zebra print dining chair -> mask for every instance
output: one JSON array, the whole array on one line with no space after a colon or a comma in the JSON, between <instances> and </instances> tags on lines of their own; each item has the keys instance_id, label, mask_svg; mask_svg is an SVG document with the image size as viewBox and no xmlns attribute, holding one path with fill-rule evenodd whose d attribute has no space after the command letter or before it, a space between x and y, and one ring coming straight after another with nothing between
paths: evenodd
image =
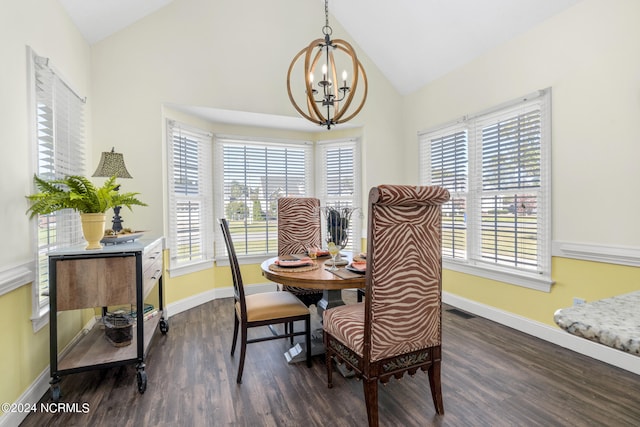
<instances>
[{"instance_id":1,"label":"zebra print dining chair","mask_svg":"<svg viewBox=\"0 0 640 427\"><path fill-rule=\"evenodd\" d=\"M294 197L280 197L278 201L278 256L303 253L311 246L321 248L321 240L320 203L318 198ZM289 286L282 286L283 290L290 292L297 297L308 307L317 303L322 297L322 291Z\"/></svg>"},{"instance_id":2,"label":"zebra print dining chair","mask_svg":"<svg viewBox=\"0 0 640 427\"><path fill-rule=\"evenodd\" d=\"M403 186L383 185L371 189L369 195L366 286L366 302L335 307L324 312L323 321L328 387L332 388L332 361L334 357L354 371L357 377L362 378L369 426L378 426L378 382L386 383L393 377L400 379L407 372L412 376L419 368L428 373L432 398L437 414L444 414L441 383L441 205L450 199L447 189L435 186Z\"/></svg>"}]
</instances>

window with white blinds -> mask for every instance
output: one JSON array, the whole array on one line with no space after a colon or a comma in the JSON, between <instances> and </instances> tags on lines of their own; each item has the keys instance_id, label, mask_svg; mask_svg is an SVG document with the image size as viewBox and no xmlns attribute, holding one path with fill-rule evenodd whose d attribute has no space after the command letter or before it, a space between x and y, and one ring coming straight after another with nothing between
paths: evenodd
<instances>
[{"instance_id":1,"label":"window with white blinds","mask_svg":"<svg viewBox=\"0 0 640 427\"><path fill-rule=\"evenodd\" d=\"M543 282L550 282L551 238L549 222L550 200L550 89L471 117L466 117L460 122L419 135L421 174L421 183L442 186L450 191L452 200L443 206L443 260L539 278Z\"/></svg>"},{"instance_id":2,"label":"window with white blinds","mask_svg":"<svg viewBox=\"0 0 640 427\"><path fill-rule=\"evenodd\" d=\"M541 110L536 104L529 109L517 109L499 117L489 117L478 120L476 125L477 139L482 143L482 151L476 155L481 166L482 186L478 192L480 199L479 203L481 215L476 218L476 227L481 229L480 260L526 270L536 271L539 265L538 248L538 201L541 189Z\"/></svg>"},{"instance_id":3,"label":"window with white blinds","mask_svg":"<svg viewBox=\"0 0 640 427\"><path fill-rule=\"evenodd\" d=\"M203 131L189 127L168 119L167 123L168 149L168 190L169 210L168 215L169 231L168 236L170 259L170 269L173 275L178 275L182 272L189 272L196 265L210 266L213 260L213 208L212 175L211 171L212 159L212 135Z\"/></svg>"},{"instance_id":4,"label":"window with white blinds","mask_svg":"<svg viewBox=\"0 0 640 427\"><path fill-rule=\"evenodd\" d=\"M85 103L54 70L49 63L49 59L37 55L29 49L33 102L32 112L33 116L33 136L35 173L44 180L59 179L69 175L83 175L85 167L84 111ZM37 317L48 311L48 290L49 286L48 263L48 251L83 242L79 216L74 210L66 209L46 215L38 215L34 223L37 246L37 278L34 287L34 316Z\"/></svg>"},{"instance_id":5,"label":"window with white blinds","mask_svg":"<svg viewBox=\"0 0 640 427\"><path fill-rule=\"evenodd\" d=\"M421 142L421 158L426 163L430 184L445 187L450 191L450 200L442 206L442 242L443 256L447 258L467 260L467 213L469 182L469 167L467 130L463 126L453 125L430 135L427 141Z\"/></svg>"},{"instance_id":6,"label":"window with white blinds","mask_svg":"<svg viewBox=\"0 0 640 427\"><path fill-rule=\"evenodd\" d=\"M313 147L311 142L262 140L246 138L220 136L215 138L215 171L217 195L216 200L216 216L220 218L227 217L237 256L264 255L277 253L277 198L286 196L309 197L313 191ZM224 245L217 245L217 255L222 257L226 256Z\"/></svg>"},{"instance_id":7,"label":"window with white blinds","mask_svg":"<svg viewBox=\"0 0 640 427\"><path fill-rule=\"evenodd\" d=\"M318 197L323 207L332 207L341 210L345 208L354 210L349 221L348 231L348 241L345 249L349 251L361 251L361 223L362 213L360 204L361 200L361 188L360 155L359 142L355 140L340 140L338 141L327 141L319 142L316 149L319 190ZM327 223L326 215L322 215L322 235L326 237Z\"/></svg>"}]
</instances>

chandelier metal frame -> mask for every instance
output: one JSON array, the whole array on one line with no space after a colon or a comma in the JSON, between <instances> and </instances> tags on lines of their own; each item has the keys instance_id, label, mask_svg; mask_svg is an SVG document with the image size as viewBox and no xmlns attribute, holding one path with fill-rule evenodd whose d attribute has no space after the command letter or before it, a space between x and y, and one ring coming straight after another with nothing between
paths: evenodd
<instances>
[{"instance_id":1,"label":"chandelier metal frame","mask_svg":"<svg viewBox=\"0 0 640 427\"><path fill-rule=\"evenodd\" d=\"M366 73L353 48L349 43L341 39L331 40L332 29L329 25L328 16L328 0L325 0L325 25L322 29L324 37L312 41L295 56L289 67L287 75L287 88L289 99L297 111L305 118L310 121L326 127L329 131L332 126L349 121L361 111L367 98L368 84ZM296 65L304 54L304 67L305 95L306 111L297 103L293 95L291 87L291 75ZM342 87L333 82L338 82L334 52L343 52L350 58L353 81L352 85L348 87L346 69L342 75ZM313 88L313 80L314 72L321 59L325 61L322 66L321 79L317 84L319 89ZM351 106L360 84L363 88L363 94L359 104L350 111ZM315 98L320 93L320 99Z\"/></svg>"}]
</instances>

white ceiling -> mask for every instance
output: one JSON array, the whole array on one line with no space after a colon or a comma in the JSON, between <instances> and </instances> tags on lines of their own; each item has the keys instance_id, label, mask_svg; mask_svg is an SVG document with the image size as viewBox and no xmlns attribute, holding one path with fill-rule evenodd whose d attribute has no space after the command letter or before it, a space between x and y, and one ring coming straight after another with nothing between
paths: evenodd
<instances>
[{"instance_id":1,"label":"white ceiling","mask_svg":"<svg viewBox=\"0 0 640 427\"><path fill-rule=\"evenodd\" d=\"M373 7L371 0L342 0L329 3L329 10L401 94L407 94L466 63L495 47L522 33L581 0L407 0L377 1Z\"/></svg>"},{"instance_id":2,"label":"white ceiling","mask_svg":"<svg viewBox=\"0 0 640 427\"><path fill-rule=\"evenodd\" d=\"M350 35L400 93L404 95L416 90L431 81L461 66L493 48L503 43L582 0L408 0L376 1L374 6L370 0L342 0L329 2L330 20L337 19ZM124 28L169 3L173 0L60 0L87 41L92 44Z\"/></svg>"}]
</instances>

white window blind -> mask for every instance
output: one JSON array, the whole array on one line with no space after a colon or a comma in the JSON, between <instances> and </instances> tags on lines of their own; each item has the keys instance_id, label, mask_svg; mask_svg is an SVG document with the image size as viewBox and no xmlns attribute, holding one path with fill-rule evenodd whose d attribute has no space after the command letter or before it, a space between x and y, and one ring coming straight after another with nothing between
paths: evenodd
<instances>
[{"instance_id":1,"label":"white window blind","mask_svg":"<svg viewBox=\"0 0 640 427\"><path fill-rule=\"evenodd\" d=\"M84 146L84 114L85 102L60 77L50 65L48 59L39 56L29 49L33 85L34 103L33 109L35 173L44 180L59 179L69 175L83 175L85 167ZM37 285L34 311L36 316L48 309L48 251L83 242L79 216L74 210L67 209L46 215L39 215L35 222L37 241Z\"/></svg>"},{"instance_id":2,"label":"white window blind","mask_svg":"<svg viewBox=\"0 0 640 427\"><path fill-rule=\"evenodd\" d=\"M451 199L443 208L443 259L479 267L538 277L550 283L550 162L550 90L546 90L462 120L455 124L421 134L419 138L420 148L421 183L445 186L451 193Z\"/></svg>"},{"instance_id":3,"label":"white window blind","mask_svg":"<svg viewBox=\"0 0 640 427\"><path fill-rule=\"evenodd\" d=\"M450 200L442 206L442 242L443 256L455 259L467 259L467 205L469 185L468 148L467 131L460 124L446 128L429 136L421 145L421 157L425 159L428 176L431 185L437 185L447 188L450 192Z\"/></svg>"},{"instance_id":4,"label":"white window blind","mask_svg":"<svg viewBox=\"0 0 640 427\"><path fill-rule=\"evenodd\" d=\"M215 141L215 164L217 188L219 193L216 197L216 216L227 218L238 256L277 254L277 198L285 196L309 197L313 192L312 144L308 142L291 141L256 140L247 138L218 136ZM218 256L226 257L224 245L218 245L216 249Z\"/></svg>"},{"instance_id":5,"label":"white window blind","mask_svg":"<svg viewBox=\"0 0 640 427\"><path fill-rule=\"evenodd\" d=\"M203 131L191 128L168 119L167 123L168 147L168 167L169 233L170 267L175 275L182 267L202 265L209 266L213 259L213 202L211 165L212 161L212 148L211 135Z\"/></svg>"},{"instance_id":6,"label":"white window blind","mask_svg":"<svg viewBox=\"0 0 640 427\"><path fill-rule=\"evenodd\" d=\"M477 192L481 215L476 218L475 230L480 230L480 250L477 257L480 261L503 265L525 270L537 271L541 262L538 255L539 232L538 203L541 190L541 162L542 112L540 106L535 103L526 108L511 109L504 114L494 115L479 119L476 124L476 138L482 147L475 152L480 169L482 185Z\"/></svg>"},{"instance_id":7,"label":"white window blind","mask_svg":"<svg viewBox=\"0 0 640 427\"><path fill-rule=\"evenodd\" d=\"M356 209L352 214L348 229L348 242L345 250L360 251L361 247L361 221L362 215L361 204L361 182L359 142L355 140L342 140L340 141L329 141L319 142L317 147L318 177L319 187L318 196L323 207L346 208ZM323 235L326 239L327 224L324 214L322 220Z\"/></svg>"}]
</instances>

